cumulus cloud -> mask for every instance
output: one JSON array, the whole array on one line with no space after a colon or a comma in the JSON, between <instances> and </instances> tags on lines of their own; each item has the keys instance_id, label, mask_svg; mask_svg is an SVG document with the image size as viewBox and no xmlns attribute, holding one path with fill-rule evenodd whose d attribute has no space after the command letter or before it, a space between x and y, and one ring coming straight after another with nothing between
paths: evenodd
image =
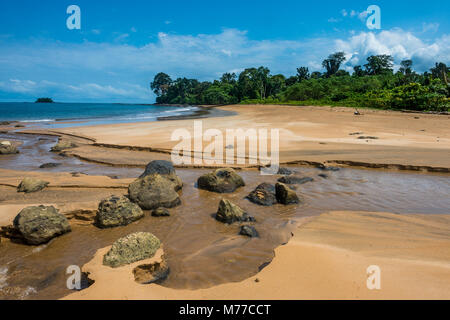
<instances>
[{"instance_id":1,"label":"cumulus cloud","mask_svg":"<svg viewBox=\"0 0 450 320\"><path fill-rule=\"evenodd\" d=\"M366 57L372 54L392 54L398 63L404 59L410 58L414 60L416 70L423 71L430 67L437 61L450 62L450 36L444 36L431 42L427 42L408 32L399 29L379 32L362 32L343 39L318 38L299 41L277 40L252 40L244 30L226 29L217 34L184 35L165 33L159 33L156 40L143 46L134 46L123 42L103 43L90 42L78 43L66 43L38 40L27 42L0 41L0 98L15 96L24 99L33 99L37 96L51 96L61 101L100 101L151 102L155 99L149 88L149 83L157 72L165 72L174 78L184 76L210 81L219 77L225 72L239 72L248 67L268 66L273 74L280 73L287 75L295 74L297 66L307 66L312 71L320 70L322 60L331 53L337 51L345 51L348 56L347 68L360 64L364 64Z\"/></svg>"},{"instance_id":2,"label":"cumulus cloud","mask_svg":"<svg viewBox=\"0 0 450 320\"><path fill-rule=\"evenodd\" d=\"M435 62L440 61L448 63L450 60L450 36L445 35L432 42L425 42L410 32L406 32L400 29L388 30L377 33L373 32L362 32L347 39L336 41L336 50L346 52L348 56L347 66L350 70L352 66L365 64L367 57L371 55L386 54L393 56L397 65L403 60L411 58L414 62L414 68L419 71L424 71L430 68Z\"/></svg>"}]
</instances>

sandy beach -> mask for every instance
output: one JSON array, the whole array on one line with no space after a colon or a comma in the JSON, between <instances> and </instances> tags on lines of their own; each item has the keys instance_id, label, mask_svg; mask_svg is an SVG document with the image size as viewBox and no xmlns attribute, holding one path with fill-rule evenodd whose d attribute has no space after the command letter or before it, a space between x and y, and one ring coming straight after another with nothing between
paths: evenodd
<instances>
[{"instance_id":1,"label":"sandy beach","mask_svg":"<svg viewBox=\"0 0 450 320\"><path fill-rule=\"evenodd\" d=\"M220 196L195 188L196 179L212 167L223 166L202 164L177 166L177 172L183 180L182 205L174 210L168 226L153 217L123 228L110 235L96 231L91 225L100 200L114 194L126 194L128 186L151 160L170 160L170 151L177 142L170 139L174 129L185 128L192 131L195 119L185 119L58 129L43 129L31 125L24 128L1 126L1 130L27 132L26 136L53 137L50 142L41 141L42 150L32 156L49 159L45 149L59 137L76 143L78 147L63 151L63 156L50 155L59 162L70 161L69 170L80 162L92 165L88 175L53 170L47 171L38 169L40 163L30 164L25 171L4 159L0 170L0 226L8 226L23 207L40 204L53 205L68 217L75 231L51 242L40 254L52 258L51 249L63 251L66 244L83 239L101 238L80 257L82 269L95 283L86 289L72 293L62 290L44 294L67 299L450 299L450 209L447 205L450 165L450 115L405 113L374 110L360 110L362 115L354 115L354 110L347 108L241 105L217 107L231 113L227 116L202 118L203 130L213 128L221 130L243 128L280 129L280 162L315 180L295 190L305 198L303 206L255 208L244 198L259 182L275 183L277 177L265 178L250 164L233 164L247 183L246 187L226 197L258 216L262 235L260 242L243 242L234 229L222 226L209 217L216 209ZM153 284L143 285L133 281L132 270L139 263L110 270L102 264L102 257L116 238L133 229L144 230L149 223L162 240L165 255L171 257L186 250L186 257L170 260L174 265L173 276L185 272L186 278L176 278L168 285ZM49 182L47 189L36 193L18 194L15 187L27 176L39 178ZM381 290L369 290L366 285L367 269L372 264L381 268ZM29 255L30 251L2 236L0 246L12 260L14 249ZM192 265L197 259L199 268L206 267L212 276L225 270L210 282L200 276ZM327 172L327 178L319 178L320 166L334 166L342 168L341 172ZM199 289L187 279L199 276ZM233 246L244 248L239 253L226 251ZM182 235L192 243L180 246ZM59 274L58 279L64 279L62 267L58 267ZM18 146L25 142L18 138L12 142ZM37 257L26 262L26 266L36 262ZM241 267L237 257L245 257ZM63 266L66 258L61 258L59 264ZM200 223L191 222L201 216ZM17 286L27 282L24 277Z\"/></svg>"}]
</instances>

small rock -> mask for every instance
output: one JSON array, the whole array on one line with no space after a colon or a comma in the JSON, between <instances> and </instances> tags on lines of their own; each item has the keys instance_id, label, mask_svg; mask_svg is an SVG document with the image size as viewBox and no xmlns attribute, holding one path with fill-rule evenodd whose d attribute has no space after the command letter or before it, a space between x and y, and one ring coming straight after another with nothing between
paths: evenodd
<instances>
[{"instance_id":1,"label":"small rock","mask_svg":"<svg viewBox=\"0 0 450 320\"><path fill-rule=\"evenodd\" d=\"M281 167L280 167L277 174L282 175L290 175L294 173L294 172L287 168Z\"/></svg>"},{"instance_id":2,"label":"small rock","mask_svg":"<svg viewBox=\"0 0 450 320\"><path fill-rule=\"evenodd\" d=\"M323 171L331 171L335 172L340 170L340 168L338 167L334 167L330 166L328 167L324 165L321 165L317 167L319 169Z\"/></svg>"},{"instance_id":3,"label":"small rock","mask_svg":"<svg viewBox=\"0 0 450 320\"><path fill-rule=\"evenodd\" d=\"M26 125L18 124L14 126L17 128L21 128L26 127L24 126Z\"/></svg>"},{"instance_id":4,"label":"small rock","mask_svg":"<svg viewBox=\"0 0 450 320\"><path fill-rule=\"evenodd\" d=\"M161 207L154 209L152 212L152 216L160 217L163 216L170 216L170 213L168 209L163 207Z\"/></svg>"},{"instance_id":5,"label":"small rock","mask_svg":"<svg viewBox=\"0 0 450 320\"><path fill-rule=\"evenodd\" d=\"M199 189L203 189L214 192L221 193L231 193L240 187L245 185L245 184L241 176L240 176L231 168L221 168L209 173L205 174L198 178L197 184Z\"/></svg>"},{"instance_id":6,"label":"small rock","mask_svg":"<svg viewBox=\"0 0 450 320\"><path fill-rule=\"evenodd\" d=\"M109 251L104 255L103 264L114 268L118 267L138 261L153 257L156 252L160 247L160 240L151 233L145 232L136 232L119 239L114 243Z\"/></svg>"},{"instance_id":7,"label":"small rock","mask_svg":"<svg viewBox=\"0 0 450 320\"><path fill-rule=\"evenodd\" d=\"M36 178L27 177L22 180L17 189L18 192L23 192L27 193L36 192L41 190L45 188L50 183Z\"/></svg>"},{"instance_id":8,"label":"small rock","mask_svg":"<svg viewBox=\"0 0 450 320\"><path fill-rule=\"evenodd\" d=\"M164 160L155 160L148 163L143 174L138 178L143 178L149 175L158 174L166 178L173 182L175 186L175 191L182 189L183 184L181 179L177 176L174 168L172 162Z\"/></svg>"},{"instance_id":9,"label":"small rock","mask_svg":"<svg viewBox=\"0 0 450 320\"><path fill-rule=\"evenodd\" d=\"M241 226L239 235L242 235L250 237L259 237L259 235L257 231L254 227L250 226Z\"/></svg>"},{"instance_id":10,"label":"small rock","mask_svg":"<svg viewBox=\"0 0 450 320\"><path fill-rule=\"evenodd\" d=\"M378 137L370 136L359 136L358 139L365 140L374 140L379 139Z\"/></svg>"},{"instance_id":11,"label":"small rock","mask_svg":"<svg viewBox=\"0 0 450 320\"><path fill-rule=\"evenodd\" d=\"M39 168L53 168L57 167L61 165L61 163L44 163L46 164L42 164Z\"/></svg>"},{"instance_id":12,"label":"small rock","mask_svg":"<svg viewBox=\"0 0 450 320\"><path fill-rule=\"evenodd\" d=\"M123 196L120 197L116 196L111 196L110 198L102 200L99 204L97 214L95 219L95 223L97 227L103 228L107 228L127 225L144 217L144 213L141 209L137 204L131 202L127 197Z\"/></svg>"},{"instance_id":13,"label":"small rock","mask_svg":"<svg viewBox=\"0 0 450 320\"><path fill-rule=\"evenodd\" d=\"M135 281L141 284L148 284L157 282L166 279L169 274L170 270L166 263L164 259L160 262L156 262L151 264L147 264L141 265L137 267L133 270Z\"/></svg>"},{"instance_id":14,"label":"small rock","mask_svg":"<svg viewBox=\"0 0 450 320\"><path fill-rule=\"evenodd\" d=\"M280 178L276 181L286 184L304 184L308 182L314 181L314 179L310 177L303 177L289 176L285 176Z\"/></svg>"},{"instance_id":15,"label":"small rock","mask_svg":"<svg viewBox=\"0 0 450 320\"><path fill-rule=\"evenodd\" d=\"M230 201L225 199L221 199L215 218L221 222L230 224L234 222L242 222L255 221L255 219L244 212L244 210Z\"/></svg>"},{"instance_id":16,"label":"small rock","mask_svg":"<svg viewBox=\"0 0 450 320\"><path fill-rule=\"evenodd\" d=\"M278 183L275 185L276 191L276 197L278 202L285 205L291 204L295 204L300 202L300 200L296 193L286 185L282 183Z\"/></svg>"},{"instance_id":17,"label":"small rock","mask_svg":"<svg viewBox=\"0 0 450 320\"><path fill-rule=\"evenodd\" d=\"M74 148L78 146L74 143L70 141L66 140L60 140L57 144L50 149L50 151L55 152L63 151L64 150Z\"/></svg>"},{"instance_id":18,"label":"small rock","mask_svg":"<svg viewBox=\"0 0 450 320\"><path fill-rule=\"evenodd\" d=\"M0 144L0 155L12 154L16 154L19 153L19 152L15 146L9 141L2 141Z\"/></svg>"},{"instance_id":19,"label":"small rock","mask_svg":"<svg viewBox=\"0 0 450 320\"><path fill-rule=\"evenodd\" d=\"M15 218L13 223L15 228L22 234L27 243L35 245L45 243L55 237L71 231L71 228L67 218L64 215L60 214L58 210L52 206L45 207L47 206L35 206L24 208Z\"/></svg>"},{"instance_id":20,"label":"small rock","mask_svg":"<svg viewBox=\"0 0 450 320\"><path fill-rule=\"evenodd\" d=\"M266 206L270 206L276 203L277 202L275 194L275 186L267 183L263 183L259 185L247 196L248 200L256 204Z\"/></svg>"},{"instance_id":21,"label":"small rock","mask_svg":"<svg viewBox=\"0 0 450 320\"><path fill-rule=\"evenodd\" d=\"M318 174L319 177L326 179L328 178L328 175L324 174Z\"/></svg>"}]
</instances>

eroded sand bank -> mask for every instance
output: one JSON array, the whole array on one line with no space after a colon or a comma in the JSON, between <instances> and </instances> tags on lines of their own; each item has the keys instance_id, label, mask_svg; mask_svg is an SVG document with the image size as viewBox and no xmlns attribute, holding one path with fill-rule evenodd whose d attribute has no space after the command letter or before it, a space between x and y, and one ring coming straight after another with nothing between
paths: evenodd
<instances>
[{"instance_id":1,"label":"eroded sand bank","mask_svg":"<svg viewBox=\"0 0 450 320\"><path fill-rule=\"evenodd\" d=\"M106 249L100 249L91 262L83 267L91 273L90 278L97 280L92 286L82 291L69 295L64 299L450 299L450 215L399 215L387 213L349 212L332 212L326 213L299 227L288 244L277 248L274 260L257 275L241 282L224 284L207 289L195 290L178 290L166 288L156 284L142 285L135 282L130 274L130 268L124 267L121 272L115 271L114 276L108 277L107 267L102 265L101 260ZM378 265L381 270L381 290L369 290L366 285L367 277L366 271L369 265Z\"/></svg>"}]
</instances>

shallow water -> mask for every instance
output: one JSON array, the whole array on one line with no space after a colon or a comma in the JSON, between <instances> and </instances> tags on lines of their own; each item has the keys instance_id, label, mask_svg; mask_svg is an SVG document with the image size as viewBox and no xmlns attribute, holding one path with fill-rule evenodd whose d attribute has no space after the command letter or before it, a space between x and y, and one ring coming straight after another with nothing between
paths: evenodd
<instances>
[{"instance_id":1,"label":"shallow water","mask_svg":"<svg viewBox=\"0 0 450 320\"><path fill-rule=\"evenodd\" d=\"M262 176L255 170L240 172L247 185L232 194L222 195L197 189L195 183L198 177L209 170L199 169L178 169L177 173L185 183L181 195L182 205L170 210L171 217L153 218L148 211L144 218L128 226L104 230L98 229L90 224L77 224L72 220L73 232L55 239L48 244L37 247L4 241L0 245L0 268L3 272L3 283L7 283L0 291L1 298L49 299L61 297L71 292L65 286L67 265L83 265L92 258L97 249L110 245L121 236L138 231L150 231L161 239L171 272L166 281L162 285L174 288L204 288L223 283L242 280L256 274L258 270L273 258L273 249L289 240L296 222L303 218L332 210L386 211L396 213L450 213L450 179L449 175L423 174L374 170L362 170L343 168L337 172L308 168L292 167L299 175L313 177L314 181L297 187L297 192L304 200L301 205L262 207L245 200L246 195L262 182L274 183L280 176ZM213 216L222 197L234 202L256 218L254 225L261 237L251 239L238 235L239 224L226 225L216 221ZM107 175L114 174L125 177L137 177L143 169L116 168L94 164L88 164L75 159L61 157L65 165L51 170L72 171L74 166L85 172ZM36 157L60 157L56 155L45 155L54 141L44 143L37 141L43 151L35 153L36 145L30 142L29 154L24 145L21 149L20 168L24 170L36 170ZM9 165L9 161L1 161L1 167ZM327 178L320 177L319 174L326 174Z\"/></svg>"}]
</instances>

